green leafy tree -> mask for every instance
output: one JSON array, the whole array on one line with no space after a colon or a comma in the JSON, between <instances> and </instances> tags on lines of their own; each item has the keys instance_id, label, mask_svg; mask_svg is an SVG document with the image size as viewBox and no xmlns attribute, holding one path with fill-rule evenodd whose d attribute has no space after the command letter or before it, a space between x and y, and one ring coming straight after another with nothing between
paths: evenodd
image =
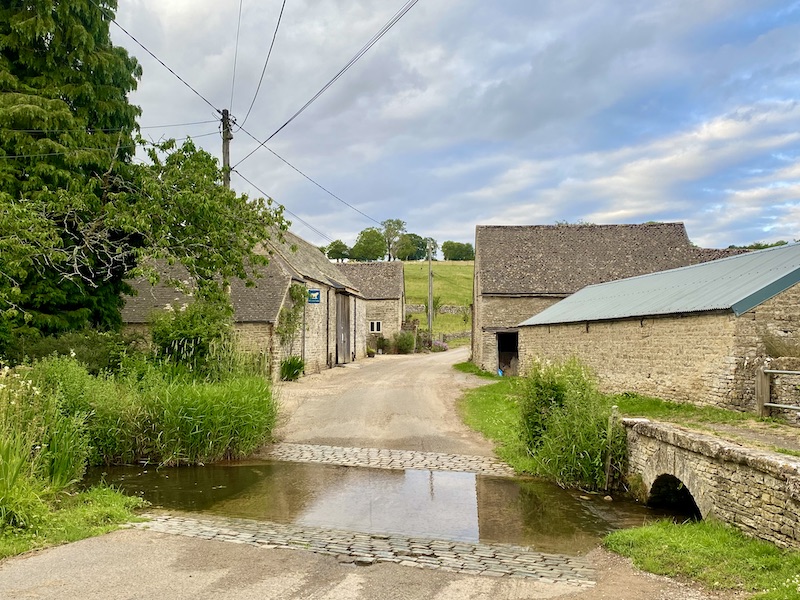
<instances>
[{"instance_id":1,"label":"green leafy tree","mask_svg":"<svg viewBox=\"0 0 800 600\"><path fill-rule=\"evenodd\" d=\"M420 260L426 257L427 252L425 239L418 235L413 233L405 233L400 236L397 244L395 254L397 259L406 261L413 260Z\"/></svg>"},{"instance_id":2,"label":"green leafy tree","mask_svg":"<svg viewBox=\"0 0 800 600\"><path fill-rule=\"evenodd\" d=\"M341 240L336 240L330 243L326 250L326 254L329 259L335 260L341 263L344 259L349 258L350 250L346 244Z\"/></svg>"},{"instance_id":3,"label":"green leafy tree","mask_svg":"<svg viewBox=\"0 0 800 600\"><path fill-rule=\"evenodd\" d=\"M401 236L406 230L406 223L399 219L388 219L383 221L382 220L383 234L385 239L386 251L389 260L394 260L396 257L397 245Z\"/></svg>"},{"instance_id":4,"label":"green leafy tree","mask_svg":"<svg viewBox=\"0 0 800 600\"><path fill-rule=\"evenodd\" d=\"M200 290L218 288L231 276L247 277L267 259L254 253L257 244L285 228L282 212L263 200L252 201L224 189L217 160L188 142L177 148L173 141L149 148L150 164L132 165L139 109L128 102L128 93L135 89L141 70L136 60L110 42L109 25L116 4L114 0L21 0L3 3L0 13L0 312L0 333L24 329L50 333L81 328L87 324L110 329L120 325L121 293L129 291L125 278L144 271L156 280L153 258L183 263L200 284Z\"/></svg>"},{"instance_id":5,"label":"green leafy tree","mask_svg":"<svg viewBox=\"0 0 800 600\"><path fill-rule=\"evenodd\" d=\"M788 242L784 240L780 240L772 243L766 242L754 242L750 244L741 246L731 245L727 247L730 249L742 249L757 250L780 246L787 245Z\"/></svg>"},{"instance_id":6,"label":"green leafy tree","mask_svg":"<svg viewBox=\"0 0 800 600\"><path fill-rule=\"evenodd\" d=\"M465 261L474 260L474 249L471 243L463 243L451 241L447 241L442 244L442 252L445 260L458 261Z\"/></svg>"},{"instance_id":7,"label":"green leafy tree","mask_svg":"<svg viewBox=\"0 0 800 600\"><path fill-rule=\"evenodd\" d=\"M383 233L376 227L367 228L360 232L356 242L350 251L350 259L358 261L372 261L379 260L385 256L387 252L385 239Z\"/></svg>"}]
</instances>

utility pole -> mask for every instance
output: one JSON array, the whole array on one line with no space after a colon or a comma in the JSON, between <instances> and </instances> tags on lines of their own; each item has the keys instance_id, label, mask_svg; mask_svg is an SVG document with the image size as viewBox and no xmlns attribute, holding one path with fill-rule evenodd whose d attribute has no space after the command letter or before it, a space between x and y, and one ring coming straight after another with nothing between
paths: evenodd
<instances>
[{"instance_id":1,"label":"utility pole","mask_svg":"<svg viewBox=\"0 0 800 600\"><path fill-rule=\"evenodd\" d=\"M230 142L233 138L230 123L230 115L228 109L222 109L222 148L223 170L223 184L226 189L230 189Z\"/></svg>"},{"instance_id":2,"label":"utility pole","mask_svg":"<svg viewBox=\"0 0 800 600\"><path fill-rule=\"evenodd\" d=\"M433 342L433 333L432 329L433 319L433 289L432 266L432 245L430 241L427 242L428 260L428 265L429 269L428 276L428 328L431 345Z\"/></svg>"}]
</instances>

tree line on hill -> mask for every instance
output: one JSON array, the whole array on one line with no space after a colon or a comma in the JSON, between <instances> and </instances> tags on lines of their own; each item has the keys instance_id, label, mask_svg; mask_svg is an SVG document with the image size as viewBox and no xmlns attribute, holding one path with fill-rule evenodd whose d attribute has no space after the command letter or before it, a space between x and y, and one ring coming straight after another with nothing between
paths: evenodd
<instances>
[{"instance_id":1,"label":"tree line on hill","mask_svg":"<svg viewBox=\"0 0 800 600\"><path fill-rule=\"evenodd\" d=\"M407 231L405 222L399 219L388 219L380 223L382 228L368 227L360 232L353 247L349 247L340 239L319 248L329 259L341 262L345 260L360 261L396 260L407 261L421 260L427 257L429 245L434 258L439 249L439 245L435 239ZM474 249L472 244L450 241L445 241L440 247L445 260L460 261L474 260Z\"/></svg>"}]
</instances>

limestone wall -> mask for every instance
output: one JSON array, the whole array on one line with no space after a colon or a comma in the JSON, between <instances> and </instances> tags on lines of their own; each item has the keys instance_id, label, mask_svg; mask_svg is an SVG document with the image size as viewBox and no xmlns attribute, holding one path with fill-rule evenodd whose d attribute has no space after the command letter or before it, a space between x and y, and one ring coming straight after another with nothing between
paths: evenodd
<instances>
[{"instance_id":1,"label":"limestone wall","mask_svg":"<svg viewBox=\"0 0 800 600\"><path fill-rule=\"evenodd\" d=\"M515 327L520 323L552 305L561 299L554 297L522 297L518 298L510 297L486 296L477 298L473 314L474 323L473 328L475 332L472 343L473 362L485 370L494 371L498 368L497 341L495 328L504 328Z\"/></svg>"},{"instance_id":2,"label":"limestone wall","mask_svg":"<svg viewBox=\"0 0 800 600\"><path fill-rule=\"evenodd\" d=\"M680 316L524 327L520 330L520 370L525 374L535 359L562 360L574 356L594 370L604 390L615 392L629 391L671 400L728 406L734 396L734 376L736 361L733 357L735 342L735 318L731 313L716 312Z\"/></svg>"},{"instance_id":3,"label":"limestone wall","mask_svg":"<svg viewBox=\"0 0 800 600\"><path fill-rule=\"evenodd\" d=\"M782 547L800 548L800 459L751 449L710 436L686 430L676 426L650 422L645 419L623 419L628 435L629 475L639 475L648 491L660 475L671 475L678 478L691 493L704 518L713 517L738 528L748 535L772 542Z\"/></svg>"},{"instance_id":4,"label":"limestone wall","mask_svg":"<svg viewBox=\"0 0 800 600\"><path fill-rule=\"evenodd\" d=\"M399 332L404 319L401 299L389 299L387 300L369 300L365 302L366 306L366 318L367 332L369 332L369 322L374 321L381 321L381 331L380 335L388 339L392 339L395 334ZM371 347L375 348L375 339L380 334L370 334Z\"/></svg>"}]
</instances>

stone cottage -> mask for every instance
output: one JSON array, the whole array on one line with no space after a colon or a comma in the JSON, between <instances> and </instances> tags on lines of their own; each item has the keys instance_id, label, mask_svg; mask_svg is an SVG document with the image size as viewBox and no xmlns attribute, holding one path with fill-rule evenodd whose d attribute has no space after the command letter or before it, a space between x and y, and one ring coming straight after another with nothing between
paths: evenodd
<instances>
[{"instance_id":1,"label":"stone cottage","mask_svg":"<svg viewBox=\"0 0 800 600\"><path fill-rule=\"evenodd\" d=\"M691 244L682 223L646 223L648 224L593 225L480 226L476 227L473 305L472 361L485 370L495 371L499 368L514 372L518 361L519 323L588 285L694 264L730 255L733 251L702 249Z\"/></svg>"},{"instance_id":2,"label":"stone cottage","mask_svg":"<svg viewBox=\"0 0 800 600\"><path fill-rule=\"evenodd\" d=\"M524 374L535 360L576 357L595 371L606 391L629 391L676 401L685 401L747 411L755 410L755 372L765 359L765 341L769 336L800 342L800 244L791 244L686 267L590 286L520 323L520 369Z\"/></svg>"},{"instance_id":3,"label":"stone cottage","mask_svg":"<svg viewBox=\"0 0 800 600\"><path fill-rule=\"evenodd\" d=\"M405 299L404 264L400 261L388 262L357 262L341 263L336 265L361 292L365 299L369 336L369 345L373 348L377 348L376 341L381 336L390 339L400 331L405 315Z\"/></svg>"},{"instance_id":4,"label":"stone cottage","mask_svg":"<svg viewBox=\"0 0 800 600\"><path fill-rule=\"evenodd\" d=\"M255 287L246 287L242 280L231 280L230 292L238 344L243 351L269 354L273 374L277 374L276 365L289 354L303 357L307 373L314 373L326 368L350 362L366 356L367 326L364 298L351 281L314 246L289 232L285 232L283 242L269 241L263 251L271 254L269 265L260 268ZM153 312L169 307L175 309L193 300L170 286L163 284L152 286L143 279L130 282L138 294L127 299L121 316L128 329L146 329ZM275 332L281 310L291 306L290 288L293 284L305 287L307 300L303 303L302 326L291 343L282 344ZM172 278L183 279L180 275L172 272Z\"/></svg>"}]
</instances>

